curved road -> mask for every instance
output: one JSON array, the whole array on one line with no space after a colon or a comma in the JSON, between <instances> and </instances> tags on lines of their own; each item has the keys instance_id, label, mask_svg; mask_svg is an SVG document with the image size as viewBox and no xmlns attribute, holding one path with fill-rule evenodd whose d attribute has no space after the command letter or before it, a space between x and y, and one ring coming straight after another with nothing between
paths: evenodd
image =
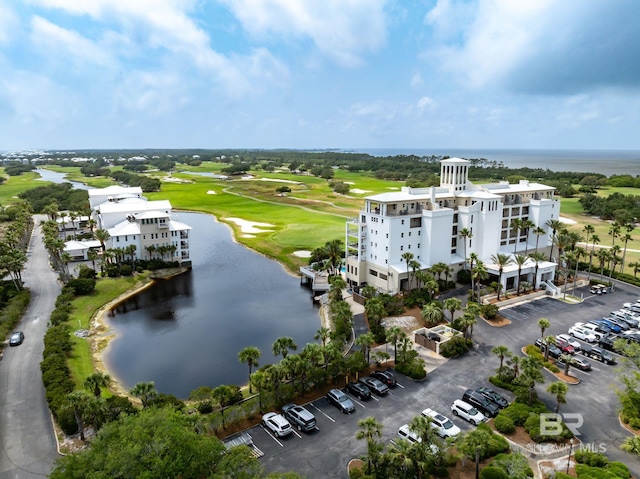
<instances>
[{"instance_id":1,"label":"curved road","mask_svg":"<svg viewBox=\"0 0 640 479\"><path fill-rule=\"evenodd\" d=\"M43 340L50 314L55 306L55 301L60 292L56 273L49 267L48 254L44 247L39 223L43 216L35 216L36 225L31 238L28 253L28 261L23 272L23 281L31 292L31 302L21 322L17 328L25 333L24 343L17 347L6 347L3 359L0 363L0 479L11 478L29 479L47 477L57 457L56 442L41 376L40 367L43 350Z\"/></svg>"}]
</instances>

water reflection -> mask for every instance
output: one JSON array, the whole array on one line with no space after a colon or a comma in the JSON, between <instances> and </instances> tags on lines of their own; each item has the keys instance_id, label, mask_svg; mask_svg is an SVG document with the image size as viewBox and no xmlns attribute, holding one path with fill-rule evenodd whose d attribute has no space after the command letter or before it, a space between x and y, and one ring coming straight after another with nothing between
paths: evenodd
<instances>
[{"instance_id":1,"label":"water reflection","mask_svg":"<svg viewBox=\"0 0 640 479\"><path fill-rule=\"evenodd\" d=\"M190 243L194 267L191 272L168 280L163 280L113 309L110 322L119 336L111 345L106 357L111 374L118 378L127 389L142 381L154 381L159 391L186 398L193 389L203 385L242 384L248 380L248 367L238 361L238 352L246 346L257 346L262 352L261 365L276 362L270 348L279 336L291 336L301 349L313 336L320 325L317 307L312 304L309 291L301 287L299 279L286 273L281 265L234 242L228 227L215 221L211 216L192 213L177 213L175 218L193 226Z\"/></svg>"}]
</instances>

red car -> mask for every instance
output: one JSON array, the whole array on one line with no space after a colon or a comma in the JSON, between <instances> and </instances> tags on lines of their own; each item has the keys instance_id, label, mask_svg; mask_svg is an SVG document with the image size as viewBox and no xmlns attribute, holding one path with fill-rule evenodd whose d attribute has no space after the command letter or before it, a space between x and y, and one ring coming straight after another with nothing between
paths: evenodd
<instances>
[{"instance_id":1,"label":"red car","mask_svg":"<svg viewBox=\"0 0 640 479\"><path fill-rule=\"evenodd\" d=\"M556 338L556 345L563 353L568 354L574 355L576 351L574 347L566 341L559 339Z\"/></svg>"}]
</instances>

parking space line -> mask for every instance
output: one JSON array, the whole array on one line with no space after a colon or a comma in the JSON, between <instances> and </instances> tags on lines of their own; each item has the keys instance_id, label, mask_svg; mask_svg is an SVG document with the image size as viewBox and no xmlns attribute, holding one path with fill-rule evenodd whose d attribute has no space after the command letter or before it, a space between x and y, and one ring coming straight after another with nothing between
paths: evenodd
<instances>
[{"instance_id":1,"label":"parking space line","mask_svg":"<svg viewBox=\"0 0 640 479\"><path fill-rule=\"evenodd\" d=\"M361 403L353 397L349 396L354 403L364 408L366 408L366 406Z\"/></svg>"},{"instance_id":2,"label":"parking space line","mask_svg":"<svg viewBox=\"0 0 640 479\"><path fill-rule=\"evenodd\" d=\"M263 426L261 425L262 428L269 437L270 437L282 447L284 447L284 445L272 434Z\"/></svg>"},{"instance_id":3,"label":"parking space line","mask_svg":"<svg viewBox=\"0 0 640 479\"><path fill-rule=\"evenodd\" d=\"M312 403L308 403L319 412L324 415L324 416L330 420L335 423L336 422L333 418L328 415L327 414Z\"/></svg>"},{"instance_id":4,"label":"parking space line","mask_svg":"<svg viewBox=\"0 0 640 479\"><path fill-rule=\"evenodd\" d=\"M302 437L296 430L292 428L292 432L301 439Z\"/></svg>"},{"instance_id":5,"label":"parking space line","mask_svg":"<svg viewBox=\"0 0 640 479\"><path fill-rule=\"evenodd\" d=\"M396 386L401 388L404 389L404 386L400 385L402 384L396 383Z\"/></svg>"}]
</instances>

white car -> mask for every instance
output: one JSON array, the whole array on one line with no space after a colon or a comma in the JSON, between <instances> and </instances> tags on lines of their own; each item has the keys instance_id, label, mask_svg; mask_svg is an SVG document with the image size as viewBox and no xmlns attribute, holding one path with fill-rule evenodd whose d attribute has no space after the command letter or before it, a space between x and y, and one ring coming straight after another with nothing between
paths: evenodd
<instances>
[{"instance_id":1,"label":"white car","mask_svg":"<svg viewBox=\"0 0 640 479\"><path fill-rule=\"evenodd\" d=\"M570 328L568 332L570 336L591 343L597 342L597 337L590 331L576 324Z\"/></svg>"},{"instance_id":2,"label":"white car","mask_svg":"<svg viewBox=\"0 0 640 479\"><path fill-rule=\"evenodd\" d=\"M432 424L439 436L443 438L450 437L454 437L459 435L461 431L451 420L444 416L429 408L422 411L422 415L430 419Z\"/></svg>"},{"instance_id":3,"label":"white car","mask_svg":"<svg viewBox=\"0 0 640 479\"><path fill-rule=\"evenodd\" d=\"M293 430L290 424L282 414L278 414L274 412L264 414L262 418L262 423L264 427L270 431L276 437L282 437L290 434Z\"/></svg>"},{"instance_id":4,"label":"white car","mask_svg":"<svg viewBox=\"0 0 640 479\"><path fill-rule=\"evenodd\" d=\"M412 430L408 424L403 424L398 430L398 437L406 440L414 444L418 443L422 443L422 439ZM433 453L436 454L439 450L438 446L432 443L430 447Z\"/></svg>"},{"instance_id":5,"label":"white car","mask_svg":"<svg viewBox=\"0 0 640 479\"><path fill-rule=\"evenodd\" d=\"M471 405L462 400L457 399L459 400L455 400L451 406L452 413L456 416L460 416L472 424L477 425L487 420L487 417L485 416L475 408Z\"/></svg>"},{"instance_id":6,"label":"white car","mask_svg":"<svg viewBox=\"0 0 640 479\"><path fill-rule=\"evenodd\" d=\"M580 351L582 347L580 342L575 340L573 337L568 334L558 334L560 335L556 335L556 339L565 342L573 347L575 351Z\"/></svg>"},{"instance_id":7,"label":"white car","mask_svg":"<svg viewBox=\"0 0 640 479\"><path fill-rule=\"evenodd\" d=\"M596 337L596 341L600 340L602 337L606 336L606 334L600 331L598 331L598 327L590 322L584 323L579 322L574 324L574 326L578 326L592 334L592 335Z\"/></svg>"}]
</instances>

